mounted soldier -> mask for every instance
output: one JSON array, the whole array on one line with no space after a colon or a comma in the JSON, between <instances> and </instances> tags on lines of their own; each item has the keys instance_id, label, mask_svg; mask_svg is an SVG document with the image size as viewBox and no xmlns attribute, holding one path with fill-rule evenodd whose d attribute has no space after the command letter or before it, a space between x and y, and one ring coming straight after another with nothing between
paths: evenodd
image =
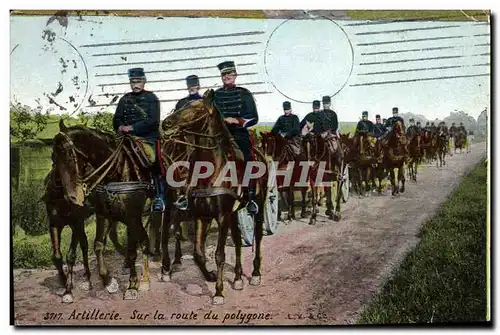
<instances>
[{"instance_id":1,"label":"mounted soldier","mask_svg":"<svg viewBox=\"0 0 500 335\"><path fill-rule=\"evenodd\" d=\"M452 122L452 124L450 128L449 127L449 132L452 137L454 137L456 134L458 130L458 128L456 126L455 122Z\"/></svg>"},{"instance_id":2,"label":"mounted soldier","mask_svg":"<svg viewBox=\"0 0 500 335\"><path fill-rule=\"evenodd\" d=\"M156 197L152 204L153 211L158 211L163 212L165 209L164 197L165 193L165 184L163 178L163 170L161 161L158 157L160 132L159 133L160 113L160 103L158 97L152 92L144 89L147 80L143 68L133 68L128 70L128 74L132 91L124 95L119 101L113 119L113 126L116 133L129 134L136 137L136 141L147 154L146 155L152 158L153 162L151 170L156 190Z\"/></svg>"},{"instance_id":3,"label":"mounted soldier","mask_svg":"<svg viewBox=\"0 0 500 335\"><path fill-rule=\"evenodd\" d=\"M304 135L311 131L314 131L315 128L318 128L318 120L320 109L320 101L318 100L314 100L312 104L313 111L307 114L304 118L300 123L299 126L301 134Z\"/></svg>"},{"instance_id":4,"label":"mounted soldier","mask_svg":"<svg viewBox=\"0 0 500 335\"><path fill-rule=\"evenodd\" d=\"M292 114L291 102L285 101L283 104L284 115L282 115L278 118L271 131L275 135L280 135L288 139L293 139L297 138L300 134L299 121L297 115Z\"/></svg>"},{"instance_id":5,"label":"mounted soldier","mask_svg":"<svg viewBox=\"0 0 500 335\"><path fill-rule=\"evenodd\" d=\"M427 121L425 126L424 129L425 132L429 132L430 130L430 123L431 122Z\"/></svg>"},{"instance_id":6,"label":"mounted soldier","mask_svg":"<svg viewBox=\"0 0 500 335\"><path fill-rule=\"evenodd\" d=\"M437 133L437 127L436 127L434 122L431 122L430 124L429 131L434 134Z\"/></svg>"},{"instance_id":7,"label":"mounted soldier","mask_svg":"<svg viewBox=\"0 0 500 335\"><path fill-rule=\"evenodd\" d=\"M369 144L373 149L374 145L370 140L370 136L371 138L374 134L374 124L369 120L368 119L368 112L363 110L362 115L362 120L359 121L356 128L354 138L354 145L356 148L360 144L359 142L362 136L367 140Z\"/></svg>"},{"instance_id":8,"label":"mounted soldier","mask_svg":"<svg viewBox=\"0 0 500 335\"><path fill-rule=\"evenodd\" d=\"M421 122L419 121L417 121L416 125L416 129L418 134L422 133L423 129L421 126Z\"/></svg>"},{"instance_id":9,"label":"mounted soldier","mask_svg":"<svg viewBox=\"0 0 500 335\"><path fill-rule=\"evenodd\" d=\"M457 132L459 133L463 133L465 136L467 133L467 132L463 123L464 122L460 122L460 124L458 128L457 127Z\"/></svg>"},{"instance_id":10,"label":"mounted soldier","mask_svg":"<svg viewBox=\"0 0 500 335\"><path fill-rule=\"evenodd\" d=\"M243 154L245 163L253 160L252 153L252 145L248 128L257 124L258 120L258 115L256 105L252 93L247 89L236 86L235 82L237 77L237 73L235 63L231 61L227 61L221 63L217 66L220 70L223 87L216 90L214 97L214 103L223 116L229 130L239 148ZM248 214L253 215L258 212L258 207L255 201L255 182L251 180L248 187L243 189L249 199L246 207Z\"/></svg>"},{"instance_id":11,"label":"mounted soldier","mask_svg":"<svg viewBox=\"0 0 500 335\"><path fill-rule=\"evenodd\" d=\"M410 119L409 120L409 126L406 131L406 136L409 138L411 138L419 133L418 127L414 124L414 119L412 118Z\"/></svg>"},{"instance_id":12,"label":"mounted soldier","mask_svg":"<svg viewBox=\"0 0 500 335\"><path fill-rule=\"evenodd\" d=\"M183 107L192 101L198 100L203 98L199 95L200 85L198 76L194 75L191 75L185 78L188 92L188 96L178 101L175 107L175 111Z\"/></svg>"},{"instance_id":13,"label":"mounted soldier","mask_svg":"<svg viewBox=\"0 0 500 335\"><path fill-rule=\"evenodd\" d=\"M386 127L387 127L389 131L393 129L394 125L397 121L400 121L402 126L402 131L405 132L405 129L404 120L398 113L398 107L394 107L393 106L392 111L393 116L388 119L386 123Z\"/></svg>"},{"instance_id":14,"label":"mounted soldier","mask_svg":"<svg viewBox=\"0 0 500 335\"><path fill-rule=\"evenodd\" d=\"M319 112L318 123L319 123L317 133L322 133L327 132L336 135L338 138L338 120L336 112L330 109L331 103L331 96L323 96L322 100L323 104L323 110Z\"/></svg>"},{"instance_id":15,"label":"mounted soldier","mask_svg":"<svg viewBox=\"0 0 500 335\"><path fill-rule=\"evenodd\" d=\"M384 123L381 122L381 119L379 114L377 114L376 117L376 122L374 125L374 137L377 139L379 139L382 135L386 133L387 130Z\"/></svg>"}]
</instances>

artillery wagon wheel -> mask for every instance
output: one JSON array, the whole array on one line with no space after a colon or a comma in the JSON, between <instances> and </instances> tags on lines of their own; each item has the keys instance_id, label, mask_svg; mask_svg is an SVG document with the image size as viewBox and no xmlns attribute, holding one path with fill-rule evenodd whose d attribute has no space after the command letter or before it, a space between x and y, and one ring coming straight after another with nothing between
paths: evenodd
<instances>
[{"instance_id":1,"label":"artillery wagon wheel","mask_svg":"<svg viewBox=\"0 0 500 335\"><path fill-rule=\"evenodd\" d=\"M347 163L344 168L344 172L342 177L343 181L342 188L341 187L342 193L342 200L345 204L348 201L349 197L350 188L351 184L350 183L349 166Z\"/></svg>"},{"instance_id":2,"label":"artillery wagon wheel","mask_svg":"<svg viewBox=\"0 0 500 335\"><path fill-rule=\"evenodd\" d=\"M267 189L267 193L265 202L264 207L264 235L273 235L277 231L278 225L278 212L279 200L276 178L276 168L272 160L269 164L269 168L270 170L268 175L271 180L270 182L268 181L269 188Z\"/></svg>"}]
</instances>

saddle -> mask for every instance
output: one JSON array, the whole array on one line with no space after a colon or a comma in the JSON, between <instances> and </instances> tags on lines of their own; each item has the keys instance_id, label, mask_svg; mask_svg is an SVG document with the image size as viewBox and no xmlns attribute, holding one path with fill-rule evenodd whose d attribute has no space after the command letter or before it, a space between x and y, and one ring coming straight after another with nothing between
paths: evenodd
<instances>
[{"instance_id":1,"label":"saddle","mask_svg":"<svg viewBox=\"0 0 500 335\"><path fill-rule=\"evenodd\" d=\"M135 156L143 168L148 169L152 167L156 161L156 156L154 150L150 144L143 139L136 136L126 136L130 147ZM158 152L158 145L155 145ZM161 156L161 151L159 153Z\"/></svg>"}]
</instances>

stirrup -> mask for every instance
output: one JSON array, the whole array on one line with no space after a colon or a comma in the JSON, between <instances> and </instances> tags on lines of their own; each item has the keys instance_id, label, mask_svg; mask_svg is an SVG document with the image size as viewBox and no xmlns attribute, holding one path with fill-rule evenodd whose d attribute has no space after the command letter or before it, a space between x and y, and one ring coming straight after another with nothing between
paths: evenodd
<instances>
[{"instance_id":1,"label":"stirrup","mask_svg":"<svg viewBox=\"0 0 500 335\"><path fill-rule=\"evenodd\" d=\"M188 200L186 196L185 195L181 195L173 204L178 210L187 210L188 206Z\"/></svg>"},{"instance_id":2,"label":"stirrup","mask_svg":"<svg viewBox=\"0 0 500 335\"><path fill-rule=\"evenodd\" d=\"M165 210L165 204L162 198L160 197L156 197L153 202L152 205L152 211L157 212L164 212Z\"/></svg>"}]
</instances>

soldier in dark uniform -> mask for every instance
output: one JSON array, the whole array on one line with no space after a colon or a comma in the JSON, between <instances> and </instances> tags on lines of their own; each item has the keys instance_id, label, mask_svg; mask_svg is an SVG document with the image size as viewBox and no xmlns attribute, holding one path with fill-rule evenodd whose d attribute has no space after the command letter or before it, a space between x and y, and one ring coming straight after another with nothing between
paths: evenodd
<instances>
[{"instance_id":1,"label":"soldier in dark uniform","mask_svg":"<svg viewBox=\"0 0 500 335\"><path fill-rule=\"evenodd\" d=\"M430 132L434 134L435 133L437 133L437 127L436 127L434 122L431 122L429 129Z\"/></svg>"},{"instance_id":2,"label":"soldier in dark uniform","mask_svg":"<svg viewBox=\"0 0 500 335\"><path fill-rule=\"evenodd\" d=\"M387 127L389 131L393 128L395 123L398 121L400 121L402 125L402 130L404 134L405 130L404 119L400 116L398 114L398 107L394 107L393 106L392 111L393 116L388 119L386 123L386 127Z\"/></svg>"},{"instance_id":3,"label":"soldier in dark uniform","mask_svg":"<svg viewBox=\"0 0 500 335\"><path fill-rule=\"evenodd\" d=\"M457 128L454 121L453 123L452 121L452 124L450 128L449 127L449 132L453 138L455 136L458 129Z\"/></svg>"},{"instance_id":4,"label":"soldier in dark uniform","mask_svg":"<svg viewBox=\"0 0 500 335\"><path fill-rule=\"evenodd\" d=\"M223 87L216 90L214 97L214 103L222 114L229 130L244 156L245 162L253 161L251 146L250 135L247 128L255 125L258 121L258 115L255 102L252 93L248 90L242 87L236 87L235 82L237 75L235 63L231 61L226 61L218 65L223 83ZM248 188L245 191L248 197L247 210L250 215L258 213L258 207L255 201L255 181L250 181Z\"/></svg>"},{"instance_id":5,"label":"soldier in dark uniform","mask_svg":"<svg viewBox=\"0 0 500 335\"><path fill-rule=\"evenodd\" d=\"M318 128L318 121L317 123L319 113L320 111L320 101L318 100L314 100L312 105L313 109L313 111L307 114L304 118L300 123L299 127L301 132L302 132L304 128L308 123L312 123L313 127L312 131L314 132L314 128Z\"/></svg>"},{"instance_id":6,"label":"soldier in dark uniform","mask_svg":"<svg viewBox=\"0 0 500 335\"><path fill-rule=\"evenodd\" d=\"M421 122L419 121L417 121L416 126L417 133L420 134L423 130L421 126Z\"/></svg>"},{"instance_id":7,"label":"soldier in dark uniform","mask_svg":"<svg viewBox=\"0 0 500 335\"><path fill-rule=\"evenodd\" d=\"M376 122L374 125L374 137L378 139L384 134L385 134L387 130L384 123L381 123L380 115L377 114L376 117Z\"/></svg>"},{"instance_id":8,"label":"soldier in dark uniform","mask_svg":"<svg viewBox=\"0 0 500 335\"><path fill-rule=\"evenodd\" d=\"M188 96L179 100L175 107L176 111L177 110L181 108L188 104L189 102L197 100L202 99L202 96L199 95L200 85L198 76L194 75L189 75L191 76L186 77L186 83L189 94Z\"/></svg>"},{"instance_id":9,"label":"soldier in dark uniform","mask_svg":"<svg viewBox=\"0 0 500 335\"><path fill-rule=\"evenodd\" d=\"M314 131L318 133L330 132L334 134L338 135L338 120L336 112L330 109L331 103L331 96L323 96L322 100L323 104L323 109L320 113L318 118L319 120L319 124L317 130Z\"/></svg>"},{"instance_id":10,"label":"soldier in dark uniform","mask_svg":"<svg viewBox=\"0 0 500 335\"><path fill-rule=\"evenodd\" d=\"M430 132L430 122L428 121L427 120L426 125L424 128L424 131L428 132L429 130Z\"/></svg>"},{"instance_id":11,"label":"soldier in dark uniform","mask_svg":"<svg viewBox=\"0 0 500 335\"><path fill-rule=\"evenodd\" d=\"M288 139L292 139L300 135L299 120L297 115L292 114L291 104L289 101L285 101L283 104L284 115L280 116L272 128L271 133L276 135L278 134Z\"/></svg>"},{"instance_id":12,"label":"soldier in dark uniform","mask_svg":"<svg viewBox=\"0 0 500 335\"><path fill-rule=\"evenodd\" d=\"M156 150L156 142L160 136L159 128L160 118L160 103L158 98L153 92L144 90L146 79L143 68L133 68L128 70L128 74L130 81L132 92L126 93L119 101L113 119L113 126L115 131L121 133L134 135L141 138L152 147L155 157L155 164L153 165L152 172L157 194L152 206L154 211L164 211L165 207L164 201L165 189L165 183L159 163Z\"/></svg>"},{"instance_id":13,"label":"soldier in dark uniform","mask_svg":"<svg viewBox=\"0 0 500 335\"><path fill-rule=\"evenodd\" d=\"M457 127L457 132L460 133L462 133L466 135L467 133L465 128L463 122L460 122L460 124L458 128Z\"/></svg>"},{"instance_id":14,"label":"soldier in dark uniform","mask_svg":"<svg viewBox=\"0 0 500 335\"><path fill-rule=\"evenodd\" d=\"M409 121L409 127L407 128L406 135L408 138L412 138L414 136L419 133L417 126L414 124L414 120L412 117Z\"/></svg>"},{"instance_id":15,"label":"soldier in dark uniform","mask_svg":"<svg viewBox=\"0 0 500 335\"><path fill-rule=\"evenodd\" d=\"M374 124L369 120L368 119L368 112L363 110L362 115L362 120L359 121L356 128L356 132L359 133L366 133L372 136L374 132Z\"/></svg>"}]
</instances>

